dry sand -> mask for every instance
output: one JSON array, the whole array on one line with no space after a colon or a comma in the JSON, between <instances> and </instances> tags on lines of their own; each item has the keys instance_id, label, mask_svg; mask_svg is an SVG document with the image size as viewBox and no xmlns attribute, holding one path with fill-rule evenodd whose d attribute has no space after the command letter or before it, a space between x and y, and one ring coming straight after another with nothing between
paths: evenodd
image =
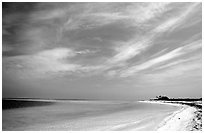
<instances>
[{"instance_id":1,"label":"dry sand","mask_svg":"<svg viewBox=\"0 0 204 133\"><path fill-rule=\"evenodd\" d=\"M166 104L176 106L181 106L181 109L175 112L171 115L164 119L165 120L161 123L159 125L157 129L159 131L202 131L202 109L200 108L195 107L186 105L185 104L190 102L178 101L180 102L168 101L140 101L143 102L153 103L162 104ZM193 102L200 105L202 105L202 103L197 102Z\"/></svg>"}]
</instances>

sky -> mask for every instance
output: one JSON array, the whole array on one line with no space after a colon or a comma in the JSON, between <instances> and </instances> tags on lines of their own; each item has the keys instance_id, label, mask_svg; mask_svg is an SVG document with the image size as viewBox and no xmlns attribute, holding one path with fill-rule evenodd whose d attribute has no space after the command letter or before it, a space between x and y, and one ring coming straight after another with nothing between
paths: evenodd
<instances>
[{"instance_id":1,"label":"sky","mask_svg":"<svg viewBox=\"0 0 204 133\"><path fill-rule=\"evenodd\" d=\"M175 3L3 3L2 18L2 91L3 98L14 97L55 98L78 99L128 100L133 100L153 98L159 95L166 95L170 97L201 97L202 93L202 3L180 3Z\"/></svg>"}]
</instances>

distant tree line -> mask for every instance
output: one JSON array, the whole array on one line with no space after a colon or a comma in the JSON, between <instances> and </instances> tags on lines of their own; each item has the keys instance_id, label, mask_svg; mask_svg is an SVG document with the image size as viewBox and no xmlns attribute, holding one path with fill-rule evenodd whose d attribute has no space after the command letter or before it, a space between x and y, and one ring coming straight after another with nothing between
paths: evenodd
<instances>
[{"instance_id":1,"label":"distant tree line","mask_svg":"<svg viewBox=\"0 0 204 133\"><path fill-rule=\"evenodd\" d=\"M161 96L156 96L156 99L151 99L154 100L160 100L173 101L202 101L202 98L170 98L164 95L164 96L159 95Z\"/></svg>"}]
</instances>

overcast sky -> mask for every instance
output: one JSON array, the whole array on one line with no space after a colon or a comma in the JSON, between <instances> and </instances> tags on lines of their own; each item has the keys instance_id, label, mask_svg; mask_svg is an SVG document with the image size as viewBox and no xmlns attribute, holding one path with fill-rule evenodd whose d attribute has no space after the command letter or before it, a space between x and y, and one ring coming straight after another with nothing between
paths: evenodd
<instances>
[{"instance_id":1,"label":"overcast sky","mask_svg":"<svg viewBox=\"0 0 204 133\"><path fill-rule=\"evenodd\" d=\"M201 97L202 93L202 3L3 3L3 17L2 21L3 25L2 29L3 39L2 48L3 60L3 97L30 97L53 98L77 98L100 99L116 99L120 100L127 99L133 100L151 98L160 95L166 95L170 97Z\"/></svg>"}]
</instances>

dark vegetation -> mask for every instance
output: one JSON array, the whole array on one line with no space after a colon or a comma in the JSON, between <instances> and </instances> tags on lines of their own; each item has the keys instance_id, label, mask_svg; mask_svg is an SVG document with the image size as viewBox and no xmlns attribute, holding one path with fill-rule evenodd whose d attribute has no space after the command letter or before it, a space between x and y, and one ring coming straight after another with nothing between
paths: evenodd
<instances>
[{"instance_id":1,"label":"dark vegetation","mask_svg":"<svg viewBox=\"0 0 204 133\"><path fill-rule=\"evenodd\" d=\"M158 100L167 101L171 103L171 102L174 103L184 104L187 105L198 108L198 109L202 109L202 105L201 105L195 102L200 101L202 101L202 98L170 98L166 96L156 96L156 98L154 99L149 99L152 100Z\"/></svg>"},{"instance_id":2,"label":"dark vegetation","mask_svg":"<svg viewBox=\"0 0 204 133\"><path fill-rule=\"evenodd\" d=\"M173 101L202 101L202 98L170 98L166 96L156 96L156 98L154 99L150 99L153 100L160 100Z\"/></svg>"}]
</instances>

